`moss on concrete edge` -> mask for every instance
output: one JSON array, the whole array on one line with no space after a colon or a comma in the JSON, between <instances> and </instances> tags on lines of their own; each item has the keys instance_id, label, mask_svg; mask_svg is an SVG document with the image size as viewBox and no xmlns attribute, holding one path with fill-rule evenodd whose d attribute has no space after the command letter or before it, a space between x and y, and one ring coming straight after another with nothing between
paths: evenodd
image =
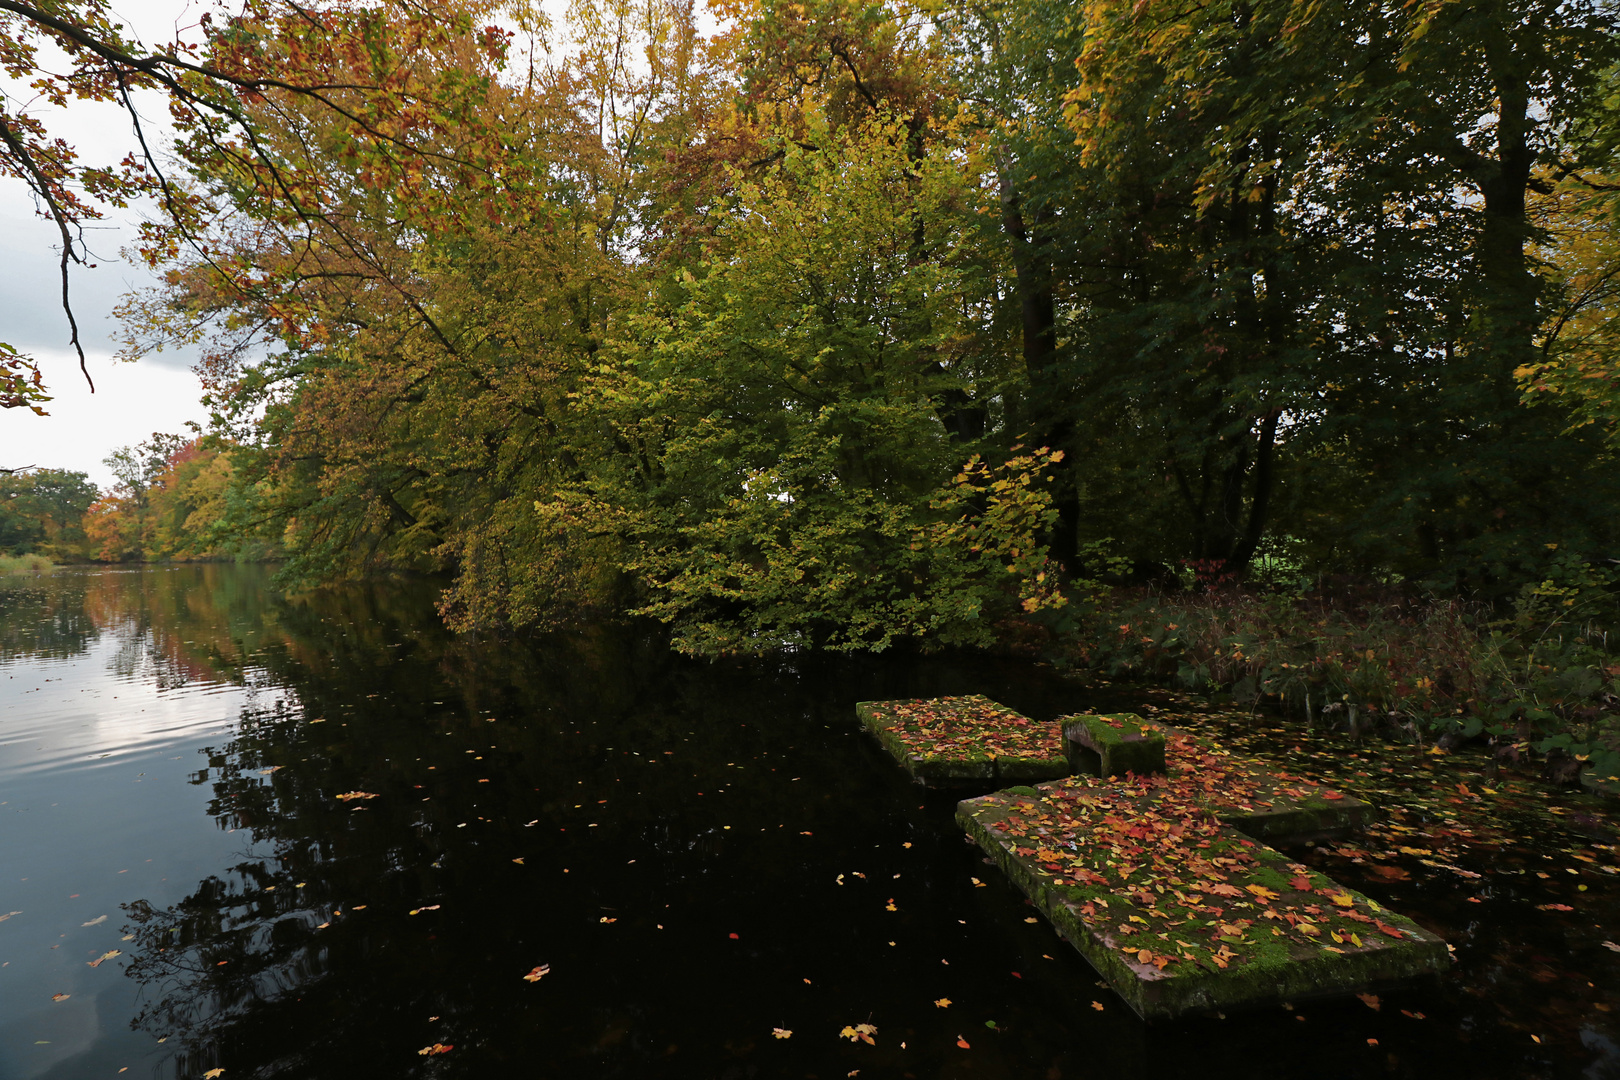
<instances>
[{"instance_id":1,"label":"moss on concrete edge","mask_svg":"<svg viewBox=\"0 0 1620 1080\"><path fill-rule=\"evenodd\" d=\"M1076 771L1104 777L1132 772L1144 775L1166 772L1165 733L1159 726L1131 712L1107 715L1077 714L1060 718L1071 763Z\"/></svg>"},{"instance_id":2,"label":"moss on concrete edge","mask_svg":"<svg viewBox=\"0 0 1620 1080\"><path fill-rule=\"evenodd\" d=\"M1442 940L1357 892L1332 884L1360 904L1381 912L1383 919L1406 935L1407 940L1380 944L1380 948L1342 952L1323 950L1317 954L1270 963L1235 964L1217 972L1187 965L1172 974L1129 958L1105 928L1089 928L1079 912L1084 893L1055 883L1032 859L1019 857L994 829L1008 797L1040 798L1039 789L1024 788L961 801L956 821L1142 1019L1153 1021L1191 1014L1265 1007L1313 998L1348 994L1440 973L1448 967L1448 950ZM1280 854L1260 848L1281 863L1286 861Z\"/></svg>"}]
</instances>

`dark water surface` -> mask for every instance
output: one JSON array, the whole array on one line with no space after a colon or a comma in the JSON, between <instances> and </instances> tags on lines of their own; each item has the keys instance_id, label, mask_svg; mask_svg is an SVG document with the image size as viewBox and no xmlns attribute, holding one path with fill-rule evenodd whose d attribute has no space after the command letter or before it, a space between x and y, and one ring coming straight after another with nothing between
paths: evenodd
<instances>
[{"instance_id":1,"label":"dark water surface","mask_svg":"<svg viewBox=\"0 0 1620 1080\"><path fill-rule=\"evenodd\" d=\"M224 1077L876 1077L1620 1076L1613 1013L1620 925L1611 877L1539 878L1542 838L1499 850L1514 889L1464 875L1381 884L1322 851L1314 862L1458 942L1459 965L1446 982L1387 996L1377 1013L1354 1000L1145 1029L978 855L951 821L955 797L915 789L854 724L857 699L982 692L1041 719L1084 708L1134 708L1160 699L1153 692L1067 684L1035 665L957 656L853 661L806 657L718 665L681 660L638 634L606 628L534 643L480 642L448 635L434 618L430 584L381 585L284 600L257 567L201 566L0 579L0 917L0 1047L0 1077ZM1568 896L1576 921L1550 922L1535 905ZM875 1046L839 1038L843 1027L875 1024Z\"/></svg>"}]
</instances>

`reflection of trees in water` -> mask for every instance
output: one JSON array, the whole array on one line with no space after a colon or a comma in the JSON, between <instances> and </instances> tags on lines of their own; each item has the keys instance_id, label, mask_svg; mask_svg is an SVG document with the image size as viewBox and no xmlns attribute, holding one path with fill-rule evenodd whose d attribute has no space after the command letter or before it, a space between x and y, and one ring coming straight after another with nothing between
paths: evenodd
<instances>
[{"instance_id":1,"label":"reflection of trees in water","mask_svg":"<svg viewBox=\"0 0 1620 1080\"><path fill-rule=\"evenodd\" d=\"M270 584L270 569L259 565L196 564L129 571L110 571L87 576L85 605L95 622L119 640L112 667L118 676L149 681L161 689L173 689L199 682L244 682L256 651L280 638L275 615L282 602Z\"/></svg>"},{"instance_id":2,"label":"reflection of trees in water","mask_svg":"<svg viewBox=\"0 0 1620 1080\"><path fill-rule=\"evenodd\" d=\"M10 576L0 576L0 657L30 657L61 659L83 654L98 636L99 628L86 610L82 577L63 574L36 580Z\"/></svg>"},{"instance_id":3,"label":"reflection of trees in water","mask_svg":"<svg viewBox=\"0 0 1620 1080\"><path fill-rule=\"evenodd\" d=\"M276 613L287 605L270 585L270 568L251 565L201 564L137 569L65 570L37 579L0 578L0 655L63 658L81 655L105 633L118 640L112 668L119 677L149 679L161 688L174 688L198 682L242 682L256 650L284 639L277 626Z\"/></svg>"},{"instance_id":4,"label":"reflection of trees in water","mask_svg":"<svg viewBox=\"0 0 1620 1080\"><path fill-rule=\"evenodd\" d=\"M229 872L203 880L185 900L162 911L129 905L129 975L143 987L137 1027L185 1041L190 1062L252 1061L258 1075L405 1075L461 1066L431 1058L378 1065L373 1048L443 1041L467 1048L507 1024L523 1025L527 998L509 993L524 970L559 953L557 927L577 926L582 913L645 889L668 890L639 900L648 909L681 897L700 908L741 901L726 869L736 837L690 800L692 772L645 762L677 747L685 763L741 761L800 742L794 765L832 777L848 772L846 744L825 738L821 721L851 693L910 694L890 677L904 665L808 657L711 664L676 659L658 636L600 624L549 640L484 642L447 634L432 615L432 582L317 593L275 606L275 637L261 636L254 677L282 701L250 704L194 782L211 786L210 816L255 845ZM639 957L604 953L589 960L601 992L554 1007L568 1014L556 1022L594 1033L571 1046L595 1046L602 1031L634 1029L621 1004L641 999ZM763 782L737 786L725 796L729 821L795 821L811 785ZM627 794L589 837L525 826L533 820L560 823L576 812L581 782L617 786ZM566 857L575 874L543 888L511 859L522 852L535 864ZM998 689L949 659L939 668L977 688ZM628 869L616 848L634 844L641 855ZM962 692L935 679L916 692ZM336 796L357 789L379 797L344 802ZM635 1056L629 1041L611 1053Z\"/></svg>"},{"instance_id":5,"label":"reflection of trees in water","mask_svg":"<svg viewBox=\"0 0 1620 1080\"><path fill-rule=\"evenodd\" d=\"M658 717L644 733L671 745L691 722L684 693L666 677L678 666L659 640L600 626L543 647L452 638L432 621L430 592L400 600L400 590L361 590L300 601L277 613L285 640L260 652L268 680L302 709L244 709L228 742L207 750L210 768L193 782L211 784L209 812L223 828L236 828L273 855L243 859L229 873L205 879L184 901L162 910L127 904L129 975L141 984L140 1030L184 1041L189 1062L218 1063L224 1049L254 1062L260 1075L299 1075L318 1057L323 1072L336 1072L330 1055L362 1057L379 1016L437 1017L485 1032L512 1003L490 1000L488 988L444 975L489 952L492 927L469 906L499 891L492 873L511 869L510 854L536 839L523 823L577 801L573 786L605 752L598 737L558 743L559 716L575 727L640 711ZM690 836L671 837L660 810L676 800L671 795L623 817L626 828L688 854ZM718 671L689 690L699 700L715 702ZM340 802L335 795L357 789L378 793L377 799ZM407 914L444 899L445 913ZM478 740L484 761L466 753L468 738ZM490 725L489 716L540 721ZM528 924L540 917L531 911L508 922ZM416 785L433 777L432 800Z\"/></svg>"}]
</instances>

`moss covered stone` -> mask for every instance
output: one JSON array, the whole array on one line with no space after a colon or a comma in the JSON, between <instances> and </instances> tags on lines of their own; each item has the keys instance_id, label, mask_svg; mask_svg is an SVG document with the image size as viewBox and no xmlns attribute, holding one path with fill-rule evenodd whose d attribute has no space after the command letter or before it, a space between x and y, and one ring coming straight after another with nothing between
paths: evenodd
<instances>
[{"instance_id":1,"label":"moss covered stone","mask_svg":"<svg viewBox=\"0 0 1620 1080\"><path fill-rule=\"evenodd\" d=\"M1040 724L981 695L958 697L862 702L855 707L861 722L918 782L936 787L998 781L1012 783L1045 781L1069 774L1070 768L1059 725L1052 723Z\"/></svg>"},{"instance_id":2,"label":"moss covered stone","mask_svg":"<svg viewBox=\"0 0 1620 1080\"><path fill-rule=\"evenodd\" d=\"M1062 729L1073 771L1101 776L1113 776L1131 772L1142 774L1165 772L1166 766L1165 732L1159 726L1134 714L1125 713L1110 715L1079 714L1060 718L1058 722Z\"/></svg>"},{"instance_id":3,"label":"moss covered stone","mask_svg":"<svg viewBox=\"0 0 1620 1080\"><path fill-rule=\"evenodd\" d=\"M1150 1020L1190 1013L1255 1007L1355 991L1445 970L1448 950L1440 939L1375 903L1198 811L1180 789L1162 777L1122 784L1079 777L965 800L958 806L957 821L1138 1014Z\"/></svg>"}]
</instances>

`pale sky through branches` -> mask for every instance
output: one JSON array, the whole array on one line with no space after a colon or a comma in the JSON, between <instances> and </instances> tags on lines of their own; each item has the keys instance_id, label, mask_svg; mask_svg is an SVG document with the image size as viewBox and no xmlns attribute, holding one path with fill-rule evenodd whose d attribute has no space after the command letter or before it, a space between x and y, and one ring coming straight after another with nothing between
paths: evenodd
<instances>
[{"instance_id":1,"label":"pale sky through branches","mask_svg":"<svg viewBox=\"0 0 1620 1080\"><path fill-rule=\"evenodd\" d=\"M202 421L201 390L188 354L164 353L135 364L115 362L117 326L111 311L127 291L156 283L143 265L122 260L119 249L132 242L139 210L111 211L86 237L97 268L70 267L72 300L96 394L91 395L71 350L68 323L60 305L59 238L54 224L36 215L30 194L21 180L0 179L0 338L39 361L54 399L46 407L50 415L41 418L22 408L0 411L0 468L62 468L86 472L97 485L110 486L114 480L101 461L116 448L140 441L156 431L182 433L187 420ZM112 164L137 147L128 116L115 105L77 102L68 109L30 108L49 122L52 132L76 146L84 163ZM167 41L193 23L203 8L182 0L124 0L114 8L147 45ZM148 131L168 132L167 111L162 99L150 94L139 100ZM14 101L28 101L29 89L23 80L2 80L0 87Z\"/></svg>"}]
</instances>

